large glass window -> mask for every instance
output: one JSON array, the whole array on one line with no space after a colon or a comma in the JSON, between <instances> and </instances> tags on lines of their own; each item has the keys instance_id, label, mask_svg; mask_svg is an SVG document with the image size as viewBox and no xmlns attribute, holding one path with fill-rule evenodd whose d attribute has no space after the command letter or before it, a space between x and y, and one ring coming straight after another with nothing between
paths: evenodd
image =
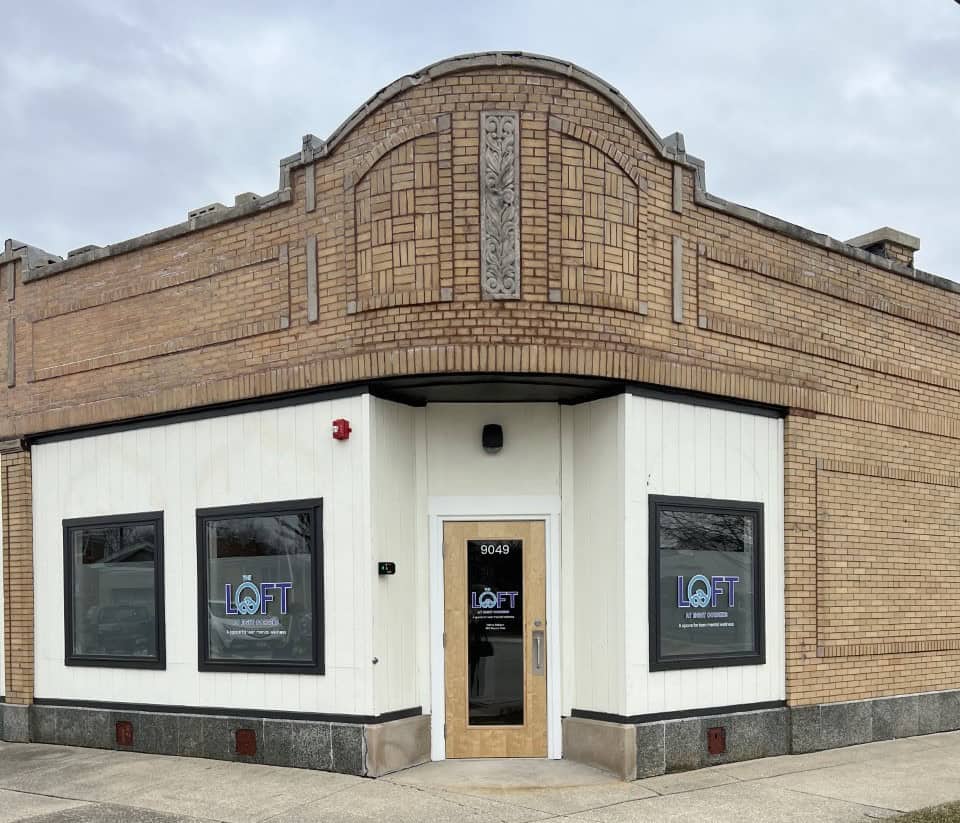
<instances>
[{"instance_id":1,"label":"large glass window","mask_svg":"<svg viewBox=\"0 0 960 823\"><path fill-rule=\"evenodd\" d=\"M200 667L206 670L312 672L323 672L322 599L322 500L308 500L198 511Z\"/></svg>"},{"instance_id":2,"label":"large glass window","mask_svg":"<svg viewBox=\"0 0 960 823\"><path fill-rule=\"evenodd\" d=\"M762 567L763 504L727 501L651 496L650 501L650 670L764 663Z\"/></svg>"},{"instance_id":3,"label":"large glass window","mask_svg":"<svg viewBox=\"0 0 960 823\"><path fill-rule=\"evenodd\" d=\"M65 643L65 661L67 665L91 665L160 668L165 666L162 557L163 543L162 512L64 521Z\"/></svg>"}]
</instances>

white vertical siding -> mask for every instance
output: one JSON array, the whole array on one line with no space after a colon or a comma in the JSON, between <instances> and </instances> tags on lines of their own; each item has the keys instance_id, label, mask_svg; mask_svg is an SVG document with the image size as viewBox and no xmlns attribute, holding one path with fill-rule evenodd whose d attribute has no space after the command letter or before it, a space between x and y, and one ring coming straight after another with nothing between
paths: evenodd
<instances>
[{"instance_id":1,"label":"white vertical siding","mask_svg":"<svg viewBox=\"0 0 960 823\"><path fill-rule=\"evenodd\" d=\"M33 452L36 655L36 693L39 697L165 704L369 714L374 712L371 629L372 589L369 512L369 397L363 396L153 427L34 446ZM197 585L196 508L324 497L325 675L226 673L197 672ZM165 552L166 671L64 667L62 519L156 510L164 511ZM349 418L354 431L349 441L337 442L330 435L332 419Z\"/></svg>"},{"instance_id":2,"label":"white vertical siding","mask_svg":"<svg viewBox=\"0 0 960 823\"><path fill-rule=\"evenodd\" d=\"M574 637L573 708L622 714L625 706L624 673L625 628L623 574L624 564L624 491L623 426L626 398L622 396L579 405L573 409L572 501L565 501L564 512L572 512L573 526L563 534L572 534L573 548L564 553L563 577L570 581L574 613ZM560 610L565 610L568 604L563 602Z\"/></svg>"},{"instance_id":3,"label":"white vertical siding","mask_svg":"<svg viewBox=\"0 0 960 823\"><path fill-rule=\"evenodd\" d=\"M417 620L417 702L426 709L431 703L430 627L431 623L430 598L430 561L427 476L427 438L425 409L416 409L414 420L416 475L416 528L415 581Z\"/></svg>"},{"instance_id":4,"label":"white vertical siding","mask_svg":"<svg viewBox=\"0 0 960 823\"><path fill-rule=\"evenodd\" d=\"M376 714L430 703L429 500L440 498L482 507L483 498L562 496L560 581L562 672L561 712L574 708L630 715L780 699L784 697L782 420L626 395L571 407L548 404L433 404L419 410L365 396L174 424L33 447L36 599L36 694L40 697L321 712ZM324 502L326 676L197 672L196 508L323 496ZM759 501L765 505L766 665L650 673L648 667L648 563L647 498L650 493ZM63 666L62 519L164 510L167 666L164 672ZM479 433L486 422L504 426L505 448L496 456L482 452ZM332 441L329 422L339 416L350 419L354 432L347 442ZM396 561L397 576L378 578L376 561Z\"/></svg>"},{"instance_id":5,"label":"white vertical siding","mask_svg":"<svg viewBox=\"0 0 960 823\"><path fill-rule=\"evenodd\" d=\"M374 668L376 714L423 705L424 700L419 689L421 644L417 633L426 635L427 584L417 560L418 551L425 552L426 524L418 506L417 447L417 418L423 415L421 410L378 399L371 399L371 508L372 562L370 566L374 596L373 653L378 660ZM375 566L378 561L394 561L397 567L396 575L379 577Z\"/></svg>"},{"instance_id":6,"label":"white vertical siding","mask_svg":"<svg viewBox=\"0 0 960 823\"><path fill-rule=\"evenodd\" d=\"M625 450L627 503L624 578L626 585L626 714L631 715L778 700L785 698L783 576L783 428L781 419L632 396L626 402ZM649 672L648 573L648 495L675 495L760 502L764 504L764 544L766 664L661 672Z\"/></svg>"},{"instance_id":7,"label":"white vertical siding","mask_svg":"<svg viewBox=\"0 0 960 823\"><path fill-rule=\"evenodd\" d=\"M504 404L464 404L431 404L426 407L428 488L430 496L453 496L560 495L560 406L544 403ZM500 453L491 455L484 452L481 446L481 428L488 423L501 424L504 432L504 448Z\"/></svg>"}]
</instances>

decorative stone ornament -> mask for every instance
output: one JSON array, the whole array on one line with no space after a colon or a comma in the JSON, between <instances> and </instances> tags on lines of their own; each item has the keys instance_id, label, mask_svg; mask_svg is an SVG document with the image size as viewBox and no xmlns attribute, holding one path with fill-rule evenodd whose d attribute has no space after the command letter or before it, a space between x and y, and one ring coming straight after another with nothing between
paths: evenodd
<instances>
[{"instance_id":1,"label":"decorative stone ornament","mask_svg":"<svg viewBox=\"0 0 960 823\"><path fill-rule=\"evenodd\" d=\"M481 289L483 297L495 299L518 299L520 295L519 163L518 142L519 120L517 112L485 111L481 113L480 130L481 267Z\"/></svg>"}]
</instances>

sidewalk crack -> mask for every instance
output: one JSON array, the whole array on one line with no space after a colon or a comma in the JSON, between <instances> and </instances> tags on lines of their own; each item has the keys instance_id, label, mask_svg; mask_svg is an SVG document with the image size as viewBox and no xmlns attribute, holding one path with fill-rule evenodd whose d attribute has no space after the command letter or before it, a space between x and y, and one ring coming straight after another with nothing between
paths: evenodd
<instances>
[{"instance_id":1,"label":"sidewalk crack","mask_svg":"<svg viewBox=\"0 0 960 823\"><path fill-rule=\"evenodd\" d=\"M864 803L833 795L823 794L816 792L781 786L779 789L790 792L802 795L851 804L866 809L889 813L889 815L899 814L903 814L911 810L905 809L893 808Z\"/></svg>"}]
</instances>

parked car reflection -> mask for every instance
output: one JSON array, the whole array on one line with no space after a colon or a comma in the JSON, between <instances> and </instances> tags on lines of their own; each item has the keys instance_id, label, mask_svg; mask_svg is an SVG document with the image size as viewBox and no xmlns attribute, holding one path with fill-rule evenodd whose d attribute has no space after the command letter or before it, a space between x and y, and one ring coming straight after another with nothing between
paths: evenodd
<instances>
[{"instance_id":1,"label":"parked car reflection","mask_svg":"<svg viewBox=\"0 0 960 823\"><path fill-rule=\"evenodd\" d=\"M153 611L145 606L127 605L110 605L112 606L93 607L88 610L84 627L83 652L89 654L98 654L148 656L155 654L155 623Z\"/></svg>"}]
</instances>

